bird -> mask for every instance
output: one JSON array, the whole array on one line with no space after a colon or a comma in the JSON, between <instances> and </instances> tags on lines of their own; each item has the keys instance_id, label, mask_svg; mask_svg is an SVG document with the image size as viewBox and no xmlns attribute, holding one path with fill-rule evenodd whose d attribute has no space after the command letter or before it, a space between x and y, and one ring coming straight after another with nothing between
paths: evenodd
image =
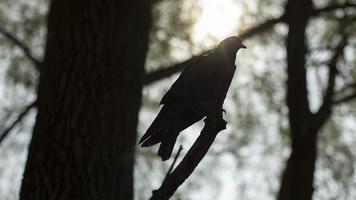
<instances>
[{"instance_id":1,"label":"bird","mask_svg":"<svg viewBox=\"0 0 356 200\"><path fill-rule=\"evenodd\" d=\"M219 43L217 47L209 53L199 56L187 65L168 91L165 93L160 102L163 106L154 120L138 143L143 147L149 147L161 143L157 154L164 161L170 158L179 133L200 120L213 114L213 108L221 108L220 112L225 111L222 107L236 69L235 61L238 50L246 47L238 36L230 36Z\"/></svg>"}]
</instances>

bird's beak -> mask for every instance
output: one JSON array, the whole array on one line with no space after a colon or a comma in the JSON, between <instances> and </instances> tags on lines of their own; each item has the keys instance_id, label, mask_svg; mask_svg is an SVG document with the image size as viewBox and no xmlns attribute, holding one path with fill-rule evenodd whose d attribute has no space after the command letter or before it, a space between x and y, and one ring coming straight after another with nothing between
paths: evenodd
<instances>
[{"instance_id":1,"label":"bird's beak","mask_svg":"<svg viewBox=\"0 0 356 200\"><path fill-rule=\"evenodd\" d=\"M241 44L241 48L247 49L247 47L243 44Z\"/></svg>"}]
</instances>

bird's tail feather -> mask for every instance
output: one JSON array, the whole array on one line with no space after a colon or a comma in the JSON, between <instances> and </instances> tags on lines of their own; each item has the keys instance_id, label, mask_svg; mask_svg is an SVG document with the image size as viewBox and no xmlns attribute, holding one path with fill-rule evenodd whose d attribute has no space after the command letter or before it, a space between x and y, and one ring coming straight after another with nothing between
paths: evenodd
<instances>
[{"instance_id":1,"label":"bird's tail feather","mask_svg":"<svg viewBox=\"0 0 356 200\"><path fill-rule=\"evenodd\" d=\"M166 134L168 134L169 127L170 127L172 115L175 113L174 107L173 109L166 106L163 106L163 107L155 119L140 140L139 143L143 147L148 147L156 144L162 141Z\"/></svg>"},{"instance_id":2,"label":"bird's tail feather","mask_svg":"<svg viewBox=\"0 0 356 200\"><path fill-rule=\"evenodd\" d=\"M142 147L148 147L156 144L162 141L162 137L165 133L166 132L164 127L158 127L156 124L161 121L159 118L156 118L152 124L146 132L142 137L139 142L139 145L140 143Z\"/></svg>"},{"instance_id":3,"label":"bird's tail feather","mask_svg":"<svg viewBox=\"0 0 356 200\"><path fill-rule=\"evenodd\" d=\"M171 155L176 141L179 134L182 129L183 125L182 126L183 121L180 117L181 113L180 114L181 109L179 105L174 107L164 106L144 135L142 137L138 143L143 147L148 147L156 144L161 142L158 154L162 159L163 161L168 159Z\"/></svg>"},{"instance_id":4,"label":"bird's tail feather","mask_svg":"<svg viewBox=\"0 0 356 200\"><path fill-rule=\"evenodd\" d=\"M173 135L165 135L167 136L161 143L158 151L158 155L162 158L162 161L164 161L170 158L171 155L175 144L178 136L179 132L177 133L170 133Z\"/></svg>"}]
</instances>

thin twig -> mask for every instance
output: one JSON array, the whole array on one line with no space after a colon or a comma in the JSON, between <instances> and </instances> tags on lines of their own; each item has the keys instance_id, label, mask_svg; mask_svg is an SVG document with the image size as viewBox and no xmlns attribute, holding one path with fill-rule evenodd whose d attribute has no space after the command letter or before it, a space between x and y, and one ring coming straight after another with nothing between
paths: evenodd
<instances>
[{"instance_id":1,"label":"thin twig","mask_svg":"<svg viewBox=\"0 0 356 200\"><path fill-rule=\"evenodd\" d=\"M25 107L23 111L19 114L15 121L7 128L5 130L0 136L0 145L6 137L17 124L22 121L22 120L28 113L34 106L35 108L36 102L35 100L34 102L33 102Z\"/></svg>"},{"instance_id":2,"label":"thin twig","mask_svg":"<svg viewBox=\"0 0 356 200\"><path fill-rule=\"evenodd\" d=\"M20 48L29 59L34 65L37 70L39 70L41 65L41 61L33 56L33 55L29 47L22 41L14 35L12 34L8 31L1 27L0 28L0 33L13 42L16 46Z\"/></svg>"},{"instance_id":3,"label":"thin twig","mask_svg":"<svg viewBox=\"0 0 356 200\"><path fill-rule=\"evenodd\" d=\"M353 83L348 83L342 88L337 91L336 94L341 94L346 92L344 91L352 90L353 88L356 92L356 82L351 82Z\"/></svg>"},{"instance_id":4,"label":"thin twig","mask_svg":"<svg viewBox=\"0 0 356 200\"><path fill-rule=\"evenodd\" d=\"M314 9L312 12L312 16L317 16L321 13L326 13L340 9L352 8L356 8L356 4L354 3L345 3L343 4L338 4L332 5L317 9Z\"/></svg>"},{"instance_id":5,"label":"thin twig","mask_svg":"<svg viewBox=\"0 0 356 200\"><path fill-rule=\"evenodd\" d=\"M1 27L0 28L0 33L11 41L19 48L20 48L27 57L33 64L36 69L39 70L41 65L41 61L33 56L33 55L29 47L22 41L8 31ZM18 123L22 121L22 120L33 107L35 107L36 102L35 101L33 102L27 106L25 108L19 115L15 121L7 128L5 130L0 136L0 144L2 143L4 139L8 136L11 131Z\"/></svg>"},{"instance_id":6,"label":"thin twig","mask_svg":"<svg viewBox=\"0 0 356 200\"><path fill-rule=\"evenodd\" d=\"M333 101L333 104L339 104L348 102L352 100L356 99L356 93L355 93L348 95L340 98Z\"/></svg>"},{"instance_id":7,"label":"thin twig","mask_svg":"<svg viewBox=\"0 0 356 200\"><path fill-rule=\"evenodd\" d=\"M168 171L167 172L165 177L164 180L169 176L169 173L170 175L178 158L183 148L183 147L181 144L177 152L171 165Z\"/></svg>"},{"instance_id":8,"label":"thin twig","mask_svg":"<svg viewBox=\"0 0 356 200\"><path fill-rule=\"evenodd\" d=\"M330 116L332 112L333 100L335 96L335 87L336 79L338 72L337 65L340 58L343 54L344 49L347 44L348 38L345 34L341 40L334 52L334 54L331 58L328 65L329 69L328 85L327 85L325 94L324 95L322 104L319 109L316 113L312 115L312 119L316 128L321 128L322 126Z\"/></svg>"}]
</instances>

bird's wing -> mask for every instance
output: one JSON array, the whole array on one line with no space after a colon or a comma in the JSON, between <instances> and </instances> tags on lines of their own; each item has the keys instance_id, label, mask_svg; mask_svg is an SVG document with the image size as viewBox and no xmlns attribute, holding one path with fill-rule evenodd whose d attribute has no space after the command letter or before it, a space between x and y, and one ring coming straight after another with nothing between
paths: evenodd
<instances>
[{"instance_id":1,"label":"bird's wing","mask_svg":"<svg viewBox=\"0 0 356 200\"><path fill-rule=\"evenodd\" d=\"M200 90L203 85L204 79L208 79L208 74L204 73L209 66L206 65L212 65L211 61L213 52L209 54L200 56L196 58L183 70L181 74L171 87L166 93L163 97L160 103L161 104L173 103L179 101L186 99L191 99L194 94L195 90Z\"/></svg>"}]
</instances>

